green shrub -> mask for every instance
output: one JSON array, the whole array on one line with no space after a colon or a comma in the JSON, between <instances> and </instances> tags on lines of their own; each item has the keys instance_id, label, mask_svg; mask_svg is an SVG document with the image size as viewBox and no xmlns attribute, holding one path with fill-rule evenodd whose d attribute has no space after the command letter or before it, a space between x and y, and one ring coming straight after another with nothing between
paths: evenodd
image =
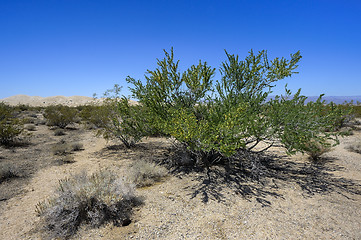
<instances>
[{"instance_id":1,"label":"green shrub","mask_svg":"<svg viewBox=\"0 0 361 240\"><path fill-rule=\"evenodd\" d=\"M353 112L353 114L356 116L354 117L361 118L361 105L354 105L352 106Z\"/></svg>"},{"instance_id":2,"label":"green shrub","mask_svg":"<svg viewBox=\"0 0 361 240\"><path fill-rule=\"evenodd\" d=\"M132 207L139 203L139 199L134 195L134 187L123 179L119 177L113 172L109 170L100 170L89 177L85 172L60 181L59 186L56 190L53 197L43 202L38 203L36 207L36 212L44 221L45 226L52 238L67 238L75 234L80 225L84 223L97 227L107 222L112 222L116 225L122 225L129 224L132 211Z\"/></svg>"},{"instance_id":3,"label":"green shrub","mask_svg":"<svg viewBox=\"0 0 361 240\"><path fill-rule=\"evenodd\" d=\"M22 133L24 129L23 122L19 119L16 116L12 108L4 103L0 103L0 145L10 145L15 144L16 141L19 140L19 137Z\"/></svg>"},{"instance_id":4,"label":"green shrub","mask_svg":"<svg viewBox=\"0 0 361 240\"><path fill-rule=\"evenodd\" d=\"M120 92L121 88L119 85L115 85L113 89L107 91L104 95L105 99L102 107L98 108L103 114L102 121L97 124L101 127L98 131L98 135L102 135L106 139L116 139L121 141L127 148L131 148L145 136L148 134L145 116L147 116L143 107L139 105L131 105L129 101L126 97L120 97Z\"/></svg>"},{"instance_id":5,"label":"green shrub","mask_svg":"<svg viewBox=\"0 0 361 240\"><path fill-rule=\"evenodd\" d=\"M45 109L44 117L47 119L47 122L49 126L56 126L63 129L64 128L68 125L75 122L77 119L77 109L66 106L60 105L53 105L55 106L50 106Z\"/></svg>"},{"instance_id":6,"label":"green shrub","mask_svg":"<svg viewBox=\"0 0 361 240\"><path fill-rule=\"evenodd\" d=\"M130 180L134 183L135 183L137 187L143 187L153 185L154 183L159 181L166 176L167 176L167 170L163 167L160 166L143 160L139 160L134 163L131 167L130 172Z\"/></svg>"},{"instance_id":7,"label":"green shrub","mask_svg":"<svg viewBox=\"0 0 361 240\"><path fill-rule=\"evenodd\" d=\"M262 143L266 143L265 148L256 151L265 151L279 139L286 148L288 153L305 152L309 149L310 142L327 147L330 141L334 144L338 143L337 137L339 133L330 132L326 134L325 130L334 126L336 121L342 117L343 111L325 111L325 103L321 100L322 94L318 101L305 104L306 97L302 96L299 91L293 95L287 88L285 96L277 96L272 100L267 100L276 82L294 74L301 56L299 52L292 54L290 60L278 57L269 62L266 51L261 51L256 55L252 50L244 60L239 60L238 55L233 55L226 52L227 60L220 66L221 78L214 84L212 80L215 70L200 61L198 65L194 65L181 74L178 69L178 61L174 61L173 48L170 53L165 51L165 58L158 61L158 68L153 71L148 70L145 83L128 77L127 82L131 85L130 89L134 98L139 100L139 104L148 112L147 116L152 116L152 120L146 117L143 125L160 130L164 136L172 136L187 148L196 163L208 166L213 163L228 160L241 151L254 151Z\"/></svg>"}]
</instances>

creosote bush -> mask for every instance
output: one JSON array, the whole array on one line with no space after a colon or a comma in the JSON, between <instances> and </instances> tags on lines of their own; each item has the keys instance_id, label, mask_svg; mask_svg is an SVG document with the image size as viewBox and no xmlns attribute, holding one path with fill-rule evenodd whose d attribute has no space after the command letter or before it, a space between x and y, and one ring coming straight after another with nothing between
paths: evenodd
<instances>
[{"instance_id":1,"label":"creosote bush","mask_svg":"<svg viewBox=\"0 0 361 240\"><path fill-rule=\"evenodd\" d=\"M36 212L44 221L45 226L50 236L54 238L67 238L75 234L81 224L88 224L93 227L97 227L107 222L112 222L117 226L129 224L133 207L141 202L135 195L134 190L134 186L110 170L101 170L89 176L85 172L60 181L58 187L55 192L53 197L45 201L38 203L36 207Z\"/></svg>"},{"instance_id":2,"label":"creosote bush","mask_svg":"<svg viewBox=\"0 0 361 240\"><path fill-rule=\"evenodd\" d=\"M319 149L325 149L338 143L338 137L342 133L326 130L332 130L342 125L346 111L334 105L327 106L321 97L315 102L306 103L306 97L301 95L300 90L294 94L286 88L285 95L277 96L270 100L269 97L276 82L297 73L296 69L301 58L300 51L290 55L290 59L278 58L269 61L266 50L255 53L251 50L245 60L240 60L238 56L226 52L227 59L220 67L221 77L214 84L213 80L215 69L200 61L198 65L193 65L184 72L178 70L179 61L174 60L173 48L169 53L165 51L165 59L157 61L158 67L154 70L148 70L144 82L130 77L126 78L133 98L138 100L141 109L140 116L144 111L143 117L135 117L142 120L142 129L157 129L162 135L173 137L187 149L197 165L209 166L215 163L228 162L243 151L260 152L272 147L275 142L280 141L289 154L317 152L313 157L323 152ZM266 147L259 149L260 143ZM317 151L313 146L320 146Z\"/></svg>"},{"instance_id":3,"label":"creosote bush","mask_svg":"<svg viewBox=\"0 0 361 240\"><path fill-rule=\"evenodd\" d=\"M104 101L102 106L96 108L96 111L100 111L100 113L96 113L95 124L99 127L98 131L98 135L102 135L106 140L115 139L119 140L128 148L134 147L136 143L140 141L145 136L148 134L147 124L144 123L147 121L147 113L142 106L130 104L129 99L123 96L120 96L121 87L116 84L113 89L108 90L104 95ZM102 117L98 116L102 115Z\"/></svg>"},{"instance_id":4,"label":"creosote bush","mask_svg":"<svg viewBox=\"0 0 361 240\"><path fill-rule=\"evenodd\" d=\"M7 146L15 144L15 142L19 140L19 138L22 133L24 129L23 123L16 115L13 108L1 102L0 103L0 145L5 145Z\"/></svg>"},{"instance_id":5,"label":"creosote bush","mask_svg":"<svg viewBox=\"0 0 361 240\"><path fill-rule=\"evenodd\" d=\"M77 120L77 109L62 105L54 105L46 108L45 111L44 116L47 120L47 124L50 126L56 126L63 129L64 128L70 124L76 122Z\"/></svg>"},{"instance_id":6,"label":"creosote bush","mask_svg":"<svg viewBox=\"0 0 361 240\"><path fill-rule=\"evenodd\" d=\"M134 162L132 166L131 165L130 175L129 177L132 182L136 184L137 187L143 187L153 185L154 183L159 181L166 176L167 176L167 171L164 167L157 165L154 163L148 162L143 160L139 160L139 161Z\"/></svg>"}]
</instances>

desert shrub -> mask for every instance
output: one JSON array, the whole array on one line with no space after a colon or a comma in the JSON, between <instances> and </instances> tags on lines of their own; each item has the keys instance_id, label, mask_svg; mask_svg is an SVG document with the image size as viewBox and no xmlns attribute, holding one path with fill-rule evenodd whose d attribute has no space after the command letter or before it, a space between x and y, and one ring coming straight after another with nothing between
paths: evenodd
<instances>
[{"instance_id":1,"label":"desert shrub","mask_svg":"<svg viewBox=\"0 0 361 240\"><path fill-rule=\"evenodd\" d=\"M58 143L53 146L52 149L54 155L63 156L64 156L70 153L71 150L71 146L70 145L66 143L61 141L61 142Z\"/></svg>"},{"instance_id":2,"label":"desert shrub","mask_svg":"<svg viewBox=\"0 0 361 240\"><path fill-rule=\"evenodd\" d=\"M76 233L80 225L84 223L92 226L97 227L107 222L112 222L116 225L122 225L129 224L132 211L132 207L139 203L139 201L134 192L134 187L118 176L113 172L109 170L100 170L89 177L85 172L60 181L59 186L56 190L53 197L43 202L38 203L36 207L37 214L44 220L45 226L51 236L55 238L66 238Z\"/></svg>"},{"instance_id":3,"label":"desert shrub","mask_svg":"<svg viewBox=\"0 0 361 240\"><path fill-rule=\"evenodd\" d=\"M359 138L357 141L353 143L348 146L347 147L348 150L353 152L360 153L361 155L361 141Z\"/></svg>"},{"instance_id":4,"label":"desert shrub","mask_svg":"<svg viewBox=\"0 0 361 240\"><path fill-rule=\"evenodd\" d=\"M56 161L59 165L74 163L75 161L73 156L69 155L63 155L59 157Z\"/></svg>"},{"instance_id":5,"label":"desert shrub","mask_svg":"<svg viewBox=\"0 0 361 240\"><path fill-rule=\"evenodd\" d=\"M143 107L139 105L131 105L128 98L120 96L120 92L121 88L119 85L115 85L113 89L107 91L104 95L105 100L102 107L98 108L103 114L102 120L97 124L101 127L98 131L98 135L102 135L106 139L116 139L121 141L127 148L131 148L145 136L147 135L147 126L145 123L145 119L147 115Z\"/></svg>"},{"instance_id":6,"label":"desert shrub","mask_svg":"<svg viewBox=\"0 0 361 240\"><path fill-rule=\"evenodd\" d=\"M19 176L19 172L18 168L14 165L7 163L1 163L0 166L0 183L8 179L14 178Z\"/></svg>"},{"instance_id":7,"label":"desert shrub","mask_svg":"<svg viewBox=\"0 0 361 240\"><path fill-rule=\"evenodd\" d=\"M359 103L358 105L354 105L352 106L353 112L353 113L355 116L356 117L361 118L361 106Z\"/></svg>"},{"instance_id":8,"label":"desert shrub","mask_svg":"<svg viewBox=\"0 0 361 240\"><path fill-rule=\"evenodd\" d=\"M134 163L131 167L130 172L130 176L129 176L131 181L136 184L137 187L143 187L153 185L154 183L159 181L167 175L167 171L164 167L157 165L154 163L148 162L143 160L139 160Z\"/></svg>"},{"instance_id":9,"label":"desert shrub","mask_svg":"<svg viewBox=\"0 0 361 240\"><path fill-rule=\"evenodd\" d=\"M45 109L44 117L47 119L47 122L49 126L56 126L60 128L64 128L68 125L75 122L77 119L77 109L62 105L53 105L55 106L50 106Z\"/></svg>"},{"instance_id":10,"label":"desert shrub","mask_svg":"<svg viewBox=\"0 0 361 240\"><path fill-rule=\"evenodd\" d=\"M72 143L71 146L72 151L79 151L84 150L84 147L82 143L79 143L75 142L77 143Z\"/></svg>"},{"instance_id":11,"label":"desert shrub","mask_svg":"<svg viewBox=\"0 0 361 240\"><path fill-rule=\"evenodd\" d=\"M334 126L336 120L342 116L340 111L325 111L325 104L320 97L318 101L305 104L306 97L302 96L299 91L294 95L286 87L286 93L271 100L268 98L276 82L294 74L301 56L299 52L292 54L290 60L278 57L269 62L266 51L260 51L257 55L251 50L245 60L239 60L238 55L233 55L226 52L227 58L220 68L221 78L214 84L212 80L215 69L200 61L198 65L194 65L182 73L178 70L179 61L174 61L173 48L170 53L165 51L165 58L157 61L158 67L153 71L148 69L145 83L129 77L125 80L131 85L130 90L134 98L138 100L140 105L150 113L152 120L145 123L161 131L163 135L170 136L174 138L187 148L196 163L208 166L213 163L226 161L241 151L264 151L273 145L275 141L280 140L290 154L298 152L305 152L311 148L307 145L311 142L327 147L331 141L334 145L338 143L337 137L339 133L330 132L326 134L325 130ZM264 149L259 149L260 143L266 143Z\"/></svg>"},{"instance_id":12,"label":"desert shrub","mask_svg":"<svg viewBox=\"0 0 361 240\"><path fill-rule=\"evenodd\" d=\"M3 103L0 103L0 144L3 145L12 145L18 140L24 129L23 122L19 119L16 116L13 109L9 106Z\"/></svg>"},{"instance_id":13,"label":"desert shrub","mask_svg":"<svg viewBox=\"0 0 361 240\"><path fill-rule=\"evenodd\" d=\"M55 129L54 134L56 136L61 136L65 135L65 133L63 129Z\"/></svg>"}]
</instances>

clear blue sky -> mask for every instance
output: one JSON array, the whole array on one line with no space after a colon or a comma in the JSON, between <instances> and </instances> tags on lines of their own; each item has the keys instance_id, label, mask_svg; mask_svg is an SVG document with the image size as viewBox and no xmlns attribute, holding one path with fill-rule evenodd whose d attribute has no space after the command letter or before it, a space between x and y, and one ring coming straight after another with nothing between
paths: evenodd
<instances>
[{"instance_id":1,"label":"clear blue sky","mask_svg":"<svg viewBox=\"0 0 361 240\"><path fill-rule=\"evenodd\" d=\"M183 70L201 59L217 69L225 58L224 49L231 53L239 54L241 58L245 57L251 48L255 51L267 49L270 58L286 56L300 50L303 57L299 68L300 74L280 82L275 94L282 93L286 82L293 91L301 88L304 95L310 96L324 93L329 96L350 96L361 95L361 1L310 0L216 1L164 1L77 0L0 0L0 98L21 94L36 96L75 95L90 96L94 93L101 94L116 83L124 86L123 93L128 94L125 78L129 75L137 79L144 79L145 69L154 69L156 65L156 58L163 58L163 49L169 50L172 46Z\"/></svg>"}]
</instances>

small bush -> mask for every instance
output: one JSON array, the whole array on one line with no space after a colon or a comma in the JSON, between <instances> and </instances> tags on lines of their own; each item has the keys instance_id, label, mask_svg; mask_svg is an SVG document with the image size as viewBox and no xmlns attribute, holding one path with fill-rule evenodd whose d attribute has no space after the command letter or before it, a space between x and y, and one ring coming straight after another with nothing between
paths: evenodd
<instances>
[{"instance_id":1,"label":"small bush","mask_svg":"<svg viewBox=\"0 0 361 240\"><path fill-rule=\"evenodd\" d=\"M55 129L54 134L56 136L61 136L65 135L65 133L63 129Z\"/></svg>"},{"instance_id":2,"label":"small bush","mask_svg":"<svg viewBox=\"0 0 361 240\"><path fill-rule=\"evenodd\" d=\"M45 109L44 117L46 118L48 122L47 122L49 126L56 126L60 128L64 128L68 125L75 122L77 119L77 109L66 106L61 105L57 105L55 106L50 106Z\"/></svg>"},{"instance_id":3,"label":"small bush","mask_svg":"<svg viewBox=\"0 0 361 240\"><path fill-rule=\"evenodd\" d=\"M45 226L52 238L67 238L75 234L80 225L84 223L97 227L107 222L113 222L116 226L129 224L132 211L132 207L140 203L139 199L135 195L134 190L134 186L128 183L123 179L119 177L113 172L109 170L100 170L89 177L85 172L60 181L59 186L56 190L53 198L37 204L36 209L37 214L44 220Z\"/></svg>"},{"instance_id":4,"label":"small bush","mask_svg":"<svg viewBox=\"0 0 361 240\"><path fill-rule=\"evenodd\" d=\"M311 159L311 160L315 161L319 160L320 156L325 153L330 151L331 149L331 144L324 143L324 144L319 143L314 141L312 141L304 145L304 151L308 154Z\"/></svg>"},{"instance_id":5,"label":"small bush","mask_svg":"<svg viewBox=\"0 0 361 240\"><path fill-rule=\"evenodd\" d=\"M59 164L60 165L74 163L75 161L73 156L69 155L64 155L66 156L62 156L58 159L57 160L57 161Z\"/></svg>"},{"instance_id":6,"label":"small bush","mask_svg":"<svg viewBox=\"0 0 361 240\"><path fill-rule=\"evenodd\" d=\"M63 156L67 155L71 150L71 146L68 144L61 142L57 143L57 144L53 146L52 150L54 155Z\"/></svg>"},{"instance_id":7,"label":"small bush","mask_svg":"<svg viewBox=\"0 0 361 240\"><path fill-rule=\"evenodd\" d=\"M72 143L71 146L72 151L79 151L84 150L83 145L82 143Z\"/></svg>"},{"instance_id":8,"label":"small bush","mask_svg":"<svg viewBox=\"0 0 361 240\"><path fill-rule=\"evenodd\" d=\"M17 177L19 176L19 172L17 168L13 165L9 164L1 164L0 167L0 183L8 179Z\"/></svg>"},{"instance_id":9,"label":"small bush","mask_svg":"<svg viewBox=\"0 0 361 240\"><path fill-rule=\"evenodd\" d=\"M357 140L359 141L352 144L347 147L348 150L354 152L361 154L361 140Z\"/></svg>"},{"instance_id":10,"label":"small bush","mask_svg":"<svg viewBox=\"0 0 361 240\"><path fill-rule=\"evenodd\" d=\"M0 103L0 145L14 145L17 140L19 140L19 137L22 133L24 129L23 122L19 119L16 116L13 109L9 106L3 103Z\"/></svg>"},{"instance_id":11,"label":"small bush","mask_svg":"<svg viewBox=\"0 0 361 240\"><path fill-rule=\"evenodd\" d=\"M136 162L132 165L131 169L130 176L131 181L135 183L137 187L143 187L152 185L156 182L159 181L167 175L167 171L165 168L155 164L141 160Z\"/></svg>"}]
</instances>

